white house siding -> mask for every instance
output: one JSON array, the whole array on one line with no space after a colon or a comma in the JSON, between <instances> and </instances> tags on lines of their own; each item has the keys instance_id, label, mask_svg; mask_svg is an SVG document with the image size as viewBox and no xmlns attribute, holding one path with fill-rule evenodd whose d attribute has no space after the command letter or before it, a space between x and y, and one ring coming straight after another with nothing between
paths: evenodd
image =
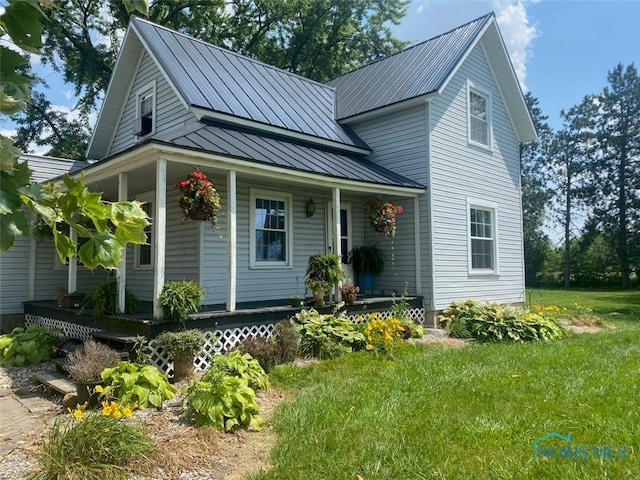
<instances>
[{"instance_id":1,"label":"white house siding","mask_svg":"<svg viewBox=\"0 0 640 480\"><path fill-rule=\"evenodd\" d=\"M481 47L477 45L442 93L430 102L431 132L430 136L433 215L435 306L439 309L444 308L450 301L469 298L502 302L520 302L524 296L518 148L518 142ZM498 249L499 275L469 275L468 270L467 197L498 204ZM493 135L492 152L469 145L467 138L467 82L468 78L478 87L491 94Z\"/></svg>"},{"instance_id":2,"label":"white house siding","mask_svg":"<svg viewBox=\"0 0 640 480\"><path fill-rule=\"evenodd\" d=\"M261 182L239 175L237 185L237 302L244 302L287 299L291 295L305 295L304 276L309 256L326 251L326 204L332 201L332 190L312 187L308 188L288 185L280 185L268 180ZM250 233L249 216L250 188L293 194L293 267L275 268L250 268L249 237ZM227 291L227 253L226 182L216 178L216 184L222 196L222 205L219 228L215 231L205 225L201 282L203 287L207 288L206 304L221 304L225 302ZM340 201L344 204L349 203L352 211L352 229L354 245L360 244L358 239L362 238L362 197L342 192ZM311 217L305 217L306 205L311 197L316 205L316 213Z\"/></svg>"},{"instance_id":3,"label":"white house siding","mask_svg":"<svg viewBox=\"0 0 640 480\"><path fill-rule=\"evenodd\" d=\"M150 56L145 52L137 74L128 95L122 115L114 136L109 155L120 152L134 145L139 138L133 134L134 122L137 112L137 94L139 89L143 88L155 79L156 83L156 95L155 132L158 133L182 126L186 123L196 121L195 116L186 109Z\"/></svg>"},{"instance_id":4,"label":"white house siding","mask_svg":"<svg viewBox=\"0 0 640 480\"><path fill-rule=\"evenodd\" d=\"M428 185L428 152L427 103L397 111L352 125L353 130L373 149L369 159L402 175ZM397 217L397 233L393 241L375 232L367 223L364 228L365 244L376 244L383 249L385 257L385 271L376 279L375 290L387 293L394 291L401 292L407 281L409 294L416 294L416 278L414 210L413 199L405 197L384 197L405 208L403 213ZM430 274L430 248L428 195L420 195L420 231L421 243L420 256L422 292L426 306L431 302Z\"/></svg>"},{"instance_id":5,"label":"white house siding","mask_svg":"<svg viewBox=\"0 0 640 480\"><path fill-rule=\"evenodd\" d=\"M28 300L29 294L29 279L30 237L17 237L13 247L8 251L0 254L0 314L18 314L23 312L22 302Z\"/></svg>"}]
</instances>

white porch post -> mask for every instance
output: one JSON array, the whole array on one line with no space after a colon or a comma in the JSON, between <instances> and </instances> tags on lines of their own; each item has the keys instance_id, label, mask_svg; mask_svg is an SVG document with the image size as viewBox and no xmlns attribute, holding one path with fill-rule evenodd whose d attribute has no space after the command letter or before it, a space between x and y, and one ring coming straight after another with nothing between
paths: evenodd
<instances>
[{"instance_id":1,"label":"white porch post","mask_svg":"<svg viewBox=\"0 0 640 480\"><path fill-rule=\"evenodd\" d=\"M227 218L228 238L228 282L228 286L226 304L227 311L236 311L236 268L237 262L236 258L237 254L237 190L236 171L230 169L227 176L228 198L228 214Z\"/></svg>"},{"instance_id":2,"label":"white porch post","mask_svg":"<svg viewBox=\"0 0 640 480\"><path fill-rule=\"evenodd\" d=\"M153 298L153 312L154 318L162 318L162 308L159 302L159 298L161 294L164 283L165 275L165 252L166 242L165 238L166 230L166 208L167 160L164 158L157 160L156 169L155 200L154 219L156 236L155 237L154 275Z\"/></svg>"},{"instance_id":3,"label":"white porch post","mask_svg":"<svg viewBox=\"0 0 640 480\"><path fill-rule=\"evenodd\" d=\"M416 295L422 295L421 266L421 252L420 225L419 203L420 197L414 197L414 241L416 273Z\"/></svg>"},{"instance_id":4,"label":"white porch post","mask_svg":"<svg viewBox=\"0 0 640 480\"><path fill-rule=\"evenodd\" d=\"M69 260L68 278L68 282L67 293L72 293L76 292L77 288L77 260L76 255ZM71 228L70 233L70 239L75 242L77 242L77 234L75 230Z\"/></svg>"},{"instance_id":5,"label":"white porch post","mask_svg":"<svg viewBox=\"0 0 640 480\"><path fill-rule=\"evenodd\" d=\"M341 217L340 213L341 209L341 192L339 187L334 187L333 192L333 215L334 223L333 227L334 231L334 241L333 250L340 258L342 257L341 244ZM335 287L335 301L337 302L341 301L341 291L338 283Z\"/></svg>"},{"instance_id":6,"label":"white porch post","mask_svg":"<svg viewBox=\"0 0 640 480\"><path fill-rule=\"evenodd\" d=\"M125 296L126 274L126 247L122 251L122 258L116 273L118 310L120 313L125 312ZM118 177L118 201L123 202L128 200L128 177L127 173L121 172Z\"/></svg>"}]
</instances>

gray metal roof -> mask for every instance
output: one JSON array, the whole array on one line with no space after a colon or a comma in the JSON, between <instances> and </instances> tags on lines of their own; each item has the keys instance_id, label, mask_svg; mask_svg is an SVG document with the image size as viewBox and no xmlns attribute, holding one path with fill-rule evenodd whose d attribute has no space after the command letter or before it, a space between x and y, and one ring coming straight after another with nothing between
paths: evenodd
<instances>
[{"instance_id":1,"label":"gray metal roof","mask_svg":"<svg viewBox=\"0 0 640 480\"><path fill-rule=\"evenodd\" d=\"M415 45L395 54L367 65L329 81L328 85L336 88L337 118L342 119L424 95L437 91L444 82L493 15L491 13L429 40Z\"/></svg>"},{"instance_id":2,"label":"gray metal roof","mask_svg":"<svg viewBox=\"0 0 640 480\"><path fill-rule=\"evenodd\" d=\"M143 20L133 17L131 24L155 57L173 84L180 92L187 104L215 112L223 113L353 146L368 148L357 136L345 129L334 118L334 93L333 88L290 73Z\"/></svg>"},{"instance_id":3,"label":"gray metal roof","mask_svg":"<svg viewBox=\"0 0 640 480\"><path fill-rule=\"evenodd\" d=\"M27 162L29 167L32 171L32 180L36 182L46 182L67 173L72 173L88 166L89 162L54 157L29 154L21 154L18 160L19 163Z\"/></svg>"},{"instance_id":4,"label":"gray metal roof","mask_svg":"<svg viewBox=\"0 0 640 480\"><path fill-rule=\"evenodd\" d=\"M424 189L423 185L367 160L363 155L347 154L322 149L306 144L289 141L280 137L270 137L254 132L213 124L197 124L178 132L168 132L153 136L152 141L194 150L202 151L274 166L336 178L385 185Z\"/></svg>"}]
</instances>

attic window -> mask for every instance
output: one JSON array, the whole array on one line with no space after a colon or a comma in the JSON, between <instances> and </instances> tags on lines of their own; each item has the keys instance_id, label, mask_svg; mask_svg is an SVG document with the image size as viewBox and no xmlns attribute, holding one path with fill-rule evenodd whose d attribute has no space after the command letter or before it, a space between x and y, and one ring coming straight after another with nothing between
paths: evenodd
<instances>
[{"instance_id":1,"label":"attic window","mask_svg":"<svg viewBox=\"0 0 640 480\"><path fill-rule=\"evenodd\" d=\"M468 94L468 118L469 140L470 143L486 147L491 147L491 99L490 95L481 92L469 85Z\"/></svg>"},{"instance_id":2,"label":"attic window","mask_svg":"<svg viewBox=\"0 0 640 480\"><path fill-rule=\"evenodd\" d=\"M134 130L135 135L141 137L153 133L155 130L154 119L155 115L155 82L139 90L137 97L137 112L138 114L135 121Z\"/></svg>"}]
</instances>

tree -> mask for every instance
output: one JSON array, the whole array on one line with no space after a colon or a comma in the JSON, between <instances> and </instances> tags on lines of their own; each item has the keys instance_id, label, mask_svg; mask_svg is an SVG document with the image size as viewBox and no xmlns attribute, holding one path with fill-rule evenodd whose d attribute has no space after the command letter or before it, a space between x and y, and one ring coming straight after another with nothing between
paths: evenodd
<instances>
[{"instance_id":1,"label":"tree","mask_svg":"<svg viewBox=\"0 0 640 480\"><path fill-rule=\"evenodd\" d=\"M89 131L87 115L81 115L78 119L70 120L65 113L53 110L51 103L41 92L33 92L26 108L11 117L18 126L14 145L23 152L28 152L31 144L42 146L47 146L51 148L44 154L53 156L78 160L84 160L86 149L89 139Z\"/></svg>"},{"instance_id":2,"label":"tree","mask_svg":"<svg viewBox=\"0 0 640 480\"><path fill-rule=\"evenodd\" d=\"M564 232L564 255L563 284L565 289L570 288L571 280L571 247L572 243L575 209L581 205L585 195L584 184L584 172L590 151L590 142L592 127L592 117L595 105L592 97L586 96L580 105L571 108L568 112L562 111L561 116L565 122L563 128L555 134L549 149L550 164L554 174L556 210L557 217L563 226Z\"/></svg>"},{"instance_id":3,"label":"tree","mask_svg":"<svg viewBox=\"0 0 640 480\"><path fill-rule=\"evenodd\" d=\"M612 233L604 236L614 249L617 255L621 277L621 288L630 287L630 274L632 265L638 266L638 224L640 216L640 78L634 64L624 67L621 63L608 73L608 84L595 99L597 109L592 113L593 131L590 139L592 154L588 163L589 179L589 192L593 200L592 219L599 224L600 231Z\"/></svg>"},{"instance_id":4,"label":"tree","mask_svg":"<svg viewBox=\"0 0 640 480\"><path fill-rule=\"evenodd\" d=\"M536 140L520 145L521 177L524 243L525 267L525 279L527 285L538 285L540 275L544 267L545 259L549 252L549 242L547 236L543 233L542 228L545 218L545 213L552 197L552 191L548 185L549 170L548 165L548 150L553 135L553 131L546 122L548 117L543 115L538 103L538 99L529 92L524 96L538 135Z\"/></svg>"},{"instance_id":5,"label":"tree","mask_svg":"<svg viewBox=\"0 0 640 480\"><path fill-rule=\"evenodd\" d=\"M29 222L24 207L40 217L50 228L54 239L54 244L61 261L76 257L91 270L100 265L106 268L117 268L122 258L122 251L128 243L143 243L147 240L143 229L148 225L148 219L138 202L123 202L109 203L102 201L101 194L90 192L82 183L66 175L63 179L66 191L62 192L59 186L51 184L45 185L31 182L31 172L25 163L18 163L19 150L5 136L0 136L0 251L5 251L12 247L16 236L29 234ZM42 31L40 21L44 16L41 0L10 0L0 16L0 36L7 35L17 48L37 53L41 44ZM27 62L24 56L0 44L0 114L13 114L22 110L30 100L30 76L24 72ZM87 240L80 249L71 230ZM140 0L127 0L128 4L139 4Z\"/></svg>"}]
</instances>

